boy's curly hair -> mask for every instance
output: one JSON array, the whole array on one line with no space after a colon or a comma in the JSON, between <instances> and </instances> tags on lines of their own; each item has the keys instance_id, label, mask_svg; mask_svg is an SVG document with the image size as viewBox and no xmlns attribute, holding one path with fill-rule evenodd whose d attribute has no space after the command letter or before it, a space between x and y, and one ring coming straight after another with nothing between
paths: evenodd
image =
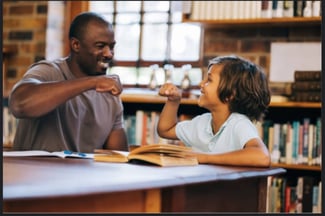
<instances>
[{"instance_id":1,"label":"boy's curly hair","mask_svg":"<svg viewBox=\"0 0 325 216\"><path fill-rule=\"evenodd\" d=\"M220 100L225 103L228 102L229 106L231 112L236 112L247 115L249 119L258 121L262 119L267 111L270 100L270 91L267 78L262 68L247 60L235 55L231 55L229 56L223 56L217 57L211 60L208 66L208 70L213 64L223 65L223 67L220 76L220 80L218 90Z\"/></svg>"}]
</instances>

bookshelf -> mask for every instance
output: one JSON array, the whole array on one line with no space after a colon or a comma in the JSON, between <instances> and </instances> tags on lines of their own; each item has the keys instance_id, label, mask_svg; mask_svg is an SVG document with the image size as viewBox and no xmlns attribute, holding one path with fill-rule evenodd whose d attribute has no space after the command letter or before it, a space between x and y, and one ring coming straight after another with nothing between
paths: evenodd
<instances>
[{"instance_id":1,"label":"bookshelf","mask_svg":"<svg viewBox=\"0 0 325 216\"><path fill-rule=\"evenodd\" d=\"M276 29L285 29L289 32L290 30L297 29L301 31L305 31L321 29L322 17L314 14L310 17L297 16L287 17L274 17L265 18L261 16L261 11L256 12L256 8L254 12L256 17L242 18L246 12L243 6L236 9L242 14L236 14L235 17L231 17L232 10L240 4L245 4L242 2L233 3L217 2L209 3L194 1L186 7L188 8L183 15L183 23L191 23L199 25L205 30L211 31L215 29L220 30L238 29L242 30L249 29L253 30L258 29L268 29L272 30L273 27L279 27ZM301 121L302 123L303 118L310 118L312 122L317 118L321 117L321 111L322 107L321 102L298 102L289 101L285 102L270 102L269 110L264 119L267 120L271 120L275 123L285 123L289 121ZM315 184L321 180L321 166L319 165L296 164L276 163L272 163L272 167L279 167L288 170L281 177L284 182L288 182L288 186L292 186L299 183L297 181L298 177L311 176L316 180ZM222 5L228 13L226 16L223 11L217 9ZM268 200L271 199L270 191L268 191ZM185 99L182 106L188 106ZM268 212L271 208L272 203L268 203L269 207ZM283 200L276 200L277 203L284 202ZM220 18L217 14L219 13L224 15ZM284 208L283 208L278 212L284 212ZM269 184L277 184L275 181ZM229 4L234 4L230 8ZM247 16L253 16L252 14L246 15ZM283 194L279 194L279 196L284 196ZM257 4L264 4L262 3L254 3ZM312 202L309 199L309 204Z\"/></svg>"},{"instance_id":2,"label":"bookshelf","mask_svg":"<svg viewBox=\"0 0 325 216\"><path fill-rule=\"evenodd\" d=\"M183 22L190 23L196 23L208 28L232 28L237 27L235 28L254 27L264 27L269 28L277 26L288 27L299 26L303 27L304 26L320 26L321 24L321 17L295 17L287 18L289 17L279 18L268 18L246 19L233 19L211 20L197 20L189 19L188 16L184 15L183 18Z\"/></svg>"},{"instance_id":3,"label":"bookshelf","mask_svg":"<svg viewBox=\"0 0 325 216\"><path fill-rule=\"evenodd\" d=\"M289 101L285 102L271 102L269 108L268 112L265 117L265 120L272 120L275 122L284 122L297 120L301 121L305 117L310 117L311 119L315 119L321 116L321 108L322 106L320 102L296 102ZM138 94L123 94L122 92L121 98L124 105L124 109L125 115L130 115L135 114L137 110L153 111L160 112L164 105L166 98L151 93L150 95L146 94ZM318 185L321 180L321 166L319 165L296 164L276 163L271 163L272 167L284 168L287 172L279 177L281 179L287 179L283 182L288 182L288 187L295 188L299 177L306 176L312 176L315 180L315 186ZM206 112L208 111L203 108L200 108L197 104L197 98L182 98L179 110L179 115L188 115L192 116ZM268 209L268 212L272 212L273 210ZM272 197L271 196L268 192L268 197ZM272 182L272 179L268 180ZM278 181L279 179L273 180Z\"/></svg>"}]
</instances>

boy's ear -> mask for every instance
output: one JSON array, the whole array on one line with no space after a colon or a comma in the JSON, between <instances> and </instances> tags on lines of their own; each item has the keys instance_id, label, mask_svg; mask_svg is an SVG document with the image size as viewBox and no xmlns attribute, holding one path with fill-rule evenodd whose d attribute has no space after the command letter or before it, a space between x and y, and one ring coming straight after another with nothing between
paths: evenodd
<instances>
[{"instance_id":1,"label":"boy's ear","mask_svg":"<svg viewBox=\"0 0 325 216\"><path fill-rule=\"evenodd\" d=\"M231 95L226 98L226 102L228 102L232 101L235 96L235 92L234 91Z\"/></svg>"}]
</instances>

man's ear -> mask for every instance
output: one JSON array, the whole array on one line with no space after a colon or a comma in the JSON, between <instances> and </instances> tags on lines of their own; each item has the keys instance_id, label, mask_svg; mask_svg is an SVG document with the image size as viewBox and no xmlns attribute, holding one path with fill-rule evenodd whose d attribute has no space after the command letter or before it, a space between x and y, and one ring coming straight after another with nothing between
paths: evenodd
<instances>
[{"instance_id":1,"label":"man's ear","mask_svg":"<svg viewBox=\"0 0 325 216\"><path fill-rule=\"evenodd\" d=\"M74 52L79 52L80 46L80 41L79 40L75 38L71 38L70 40L70 44L71 48Z\"/></svg>"}]
</instances>

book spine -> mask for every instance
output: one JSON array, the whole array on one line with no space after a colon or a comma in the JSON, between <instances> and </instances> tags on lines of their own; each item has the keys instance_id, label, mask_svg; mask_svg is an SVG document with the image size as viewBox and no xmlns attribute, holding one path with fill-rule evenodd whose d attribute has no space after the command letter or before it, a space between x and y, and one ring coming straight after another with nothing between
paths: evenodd
<instances>
[{"instance_id":1,"label":"book spine","mask_svg":"<svg viewBox=\"0 0 325 216\"><path fill-rule=\"evenodd\" d=\"M273 10L272 5L273 7L272 2L273 4L272 0L262 0L261 9L261 17L264 18L272 18L272 12Z\"/></svg>"},{"instance_id":2,"label":"book spine","mask_svg":"<svg viewBox=\"0 0 325 216\"><path fill-rule=\"evenodd\" d=\"M317 92L311 91L313 92L293 92L291 96L290 95L290 100L298 102L321 102L321 92Z\"/></svg>"},{"instance_id":3,"label":"book spine","mask_svg":"<svg viewBox=\"0 0 325 216\"><path fill-rule=\"evenodd\" d=\"M280 133L279 147L280 153L280 157L279 162L282 163L286 163L286 148L287 132L287 124L281 124Z\"/></svg>"},{"instance_id":4,"label":"book spine","mask_svg":"<svg viewBox=\"0 0 325 216\"><path fill-rule=\"evenodd\" d=\"M273 146L271 154L271 161L274 163L278 163L280 159L280 146L279 148L280 142L280 127L281 127L279 123L275 123L273 126Z\"/></svg>"},{"instance_id":5,"label":"book spine","mask_svg":"<svg viewBox=\"0 0 325 216\"><path fill-rule=\"evenodd\" d=\"M308 163L308 159L309 139L309 131L310 119L308 118L304 118L303 121L303 127L302 136L303 136L302 140L303 144L302 157L302 162L303 164L307 164Z\"/></svg>"},{"instance_id":6,"label":"book spine","mask_svg":"<svg viewBox=\"0 0 325 216\"><path fill-rule=\"evenodd\" d=\"M321 71L294 71L294 80L297 81L308 81L306 80L313 81L321 81Z\"/></svg>"},{"instance_id":7,"label":"book spine","mask_svg":"<svg viewBox=\"0 0 325 216\"><path fill-rule=\"evenodd\" d=\"M307 0L305 4L305 6L303 10L303 16L306 17L312 17L312 12L313 14L312 9L312 2L314 1L308 0Z\"/></svg>"},{"instance_id":8,"label":"book spine","mask_svg":"<svg viewBox=\"0 0 325 216\"><path fill-rule=\"evenodd\" d=\"M321 81L296 81L291 84L291 88L293 92L296 91L320 91L321 89Z\"/></svg>"},{"instance_id":9,"label":"book spine","mask_svg":"<svg viewBox=\"0 0 325 216\"><path fill-rule=\"evenodd\" d=\"M321 16L321 1L319 0L315 0L313 1L312 2L312 16L315 17Z\"/></svg>"},{"instance_id":10,"label":"book spine","mask_svg":"<svg viewBox=\"0 0 325 216\"><path fill-rule=\"evenodd\" d=\"M318 209L318 196L320 195L319 192L319 187L320 186L316 185L314 187L313 185L312 200L312 213L321 213Z\"/></svg>"},{"instance_id":11,"label":"book spine","mask_svg":"<svg viewBox=\"0 0 325 216\"><path fill-rule=\"evenodd\" d=\"M298 135L299 133L298 149L298 162L296 163L301 164L303 163L303 124L299 126L299 130Z\"/></svg>"},{"instance_id":12,"label":"book spine","mask_svg":"<svg viewBox=\"0 0 325 216\"><path fill-rule=\"evenodd\" d=\"M299 163L298 162L298 157L299 141L299 134L300 122L298 121L293 121L292 125L293 129L293 136L292 153L292 162L295 164Z\"/></svg>"},{"instance_id":13,"label":"book spine","mask_svg":"<svg viewBox=\"0 0 325 216\"><path fill-rule=\"evenodd\" d=\"M308 153L308 159L307 163L308 165L312 165L313 163L313 148L316 136L315 137L316 133L315 126L316 125L310 124L308 130L308 150L307 155Z\"/></svg>"},{"instance_id":14,"label":"book spine","mask_svg":"<svg viewBox=\"0 0 325 216\"><path fill-rule=\"evenodd\" d=\"M293 137L292 139L293 135L292 126L289 121L287 124L287 129L286 146L286 154L285 152L286 162L287 164L291 164L292 162L292 155Z\"/></svg>"},{"instance_id":15,"label":"book spine","mask_svg":"<svg viewBox=\"0 0 325 216\"><path fill-rule=\"evenodd\" d=\"M274 18L278 18L283 17L283 1L281 0L273 0L272 3L272 17Z\"/></svg>"},{"instance_id":16,"label":"book spine","mask_svg":"<svg viewBox=\"0 0 325 216\"><path fill-rule=\"evenodd\" d=\"M293 17L294 15L293 4L293 0L284 0L283 7L284 8L283 13L284 17Z\"/></svg>"},{"instance_id":17,"label":"book spine","mask_svg":"<svg viewBox=\"0 0 325 216\"><path fill-rule=\"evenodd\" d=\"M321 156L322 148L321 150L322 144L322 123L321 118L317 118L316 123L316 147L315 151L316 157L314 164L316 165L320 165L321 163Z\"/></svg>"},{"instance_id":18,"label":"book spine","mask_svg":"<svg viewBox=\"0 0 325 216\"><path fill-rule=\"evenodd\" d=\"M314 178L310 176L304 176L302 177L298 177L303 180L302 181L301 186L302 188L300 192L302 193L300 198L301 198L300 202L302 203L302 212L312 212L312 193L314 182Z\"/></svg>"},{"instance_id":19,"label":"book spine","mask_svg":"<svg viewBox=\"0 0 325 216\"><path fill-rule=\"evenodd\" d=\"M200 18L200 14L201 2L199 1L193 1L192 5L192 9L190 17L193 20L199 20Z\"/></svg>"},{"instance_id":20,"label":"book spine","mask_svg":"<svg viewBox=\"0 0 325 216\"><path fill-rule=\"evenodd\" d=\"M294 17L301 17L303 16L303 12L305 5L305 1L301 0L294 0L293 6L294 8Z\"/></svg>"}]
</instances>

